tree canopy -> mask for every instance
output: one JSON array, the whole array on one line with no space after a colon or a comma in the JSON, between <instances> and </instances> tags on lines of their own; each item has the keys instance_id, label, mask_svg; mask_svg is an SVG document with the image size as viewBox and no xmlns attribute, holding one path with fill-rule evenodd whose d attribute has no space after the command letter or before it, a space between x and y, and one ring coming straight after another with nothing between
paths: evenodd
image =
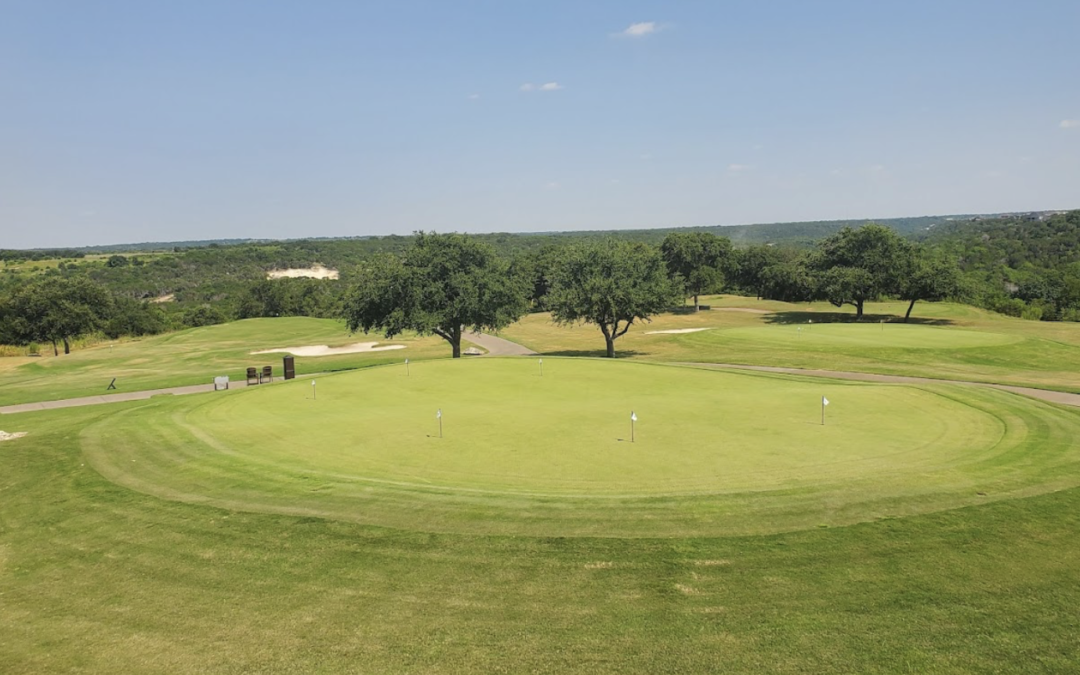
<instances>
[{"instance_id":1,"label":"tree canopy","mask_svg":"<svg viewBox=\"0 0 1080 675\"><path fill-rule=\"evenodd\" d=\"M67 278L54 276L17 288L6 301L0 312L4 325L4 337L17 344L25 344L33 342L47 342L53 345L54 354L58 354L58 343L63 342L65 354L70 353L70 341L100 328L109 314L112 306L112 298L106 289L85 278Z\"/></svg>"},{"instance_id":2,"label":"tree canopy","mask_svg":"<svg viewBox=\"0 0 1080 675\"><path fill-rule=\"evenodd\" d=\"M864 302L897 292L899 285L899 279L904 270L910 268L911 245L894 231L881 225L871 224L858 229L846 228L820 242L810 259L810 266L819 276L818 295L838 307L848 303L856 308L856 319L862 318Z\"/></svg>"},{"instance_id":3,"label":"tree canopy","mask_svg":"<svg viewBox=\"0 0 1080 675\"><path fill-rule=\"evenodd\" d=\"M377 257L359 271L356 284L344 303L344 316L350 330L380 331L389 339L409 329L422 335L433 334L443 338L452 346L454 359L461 356L461 339L464 330L499 330L521 317L527 310L525 280L511 274L508 265L495 254L491 247L465 235L453 234L417 233L414 244L400 256L390 254Z\"/></svg>"},{"instance_id":4,"label":"tree canopy","mask_svg":"<svg viewBox=\"0 0 1080 675\"><path fill-rule=\"evenodd\" d=\"M605 336L607 357L615 357L614 344L637 321L648 321L650 317L668 308L678 300L680 289L668 278L666 266L658 250L649 245L613 240L606 240L568 248L552 272L551 287L546 300L554 321L559 324L590 323L597 325Z\"/></svg>"},{"instance_id":5,"label":"tree canopy","mask_svg":"<svg viewBox=\"0 0 1080 675\"><path fill-rule=\"evenodd\" d=\"M685 293L694 299L695 311L700 310L699 295L719 291L724 283L723 266L729 262L732 256L731 241L708 232L670 233L661 243L661 251L670 276L683 286Z\"/></svg>"}]
</instances>

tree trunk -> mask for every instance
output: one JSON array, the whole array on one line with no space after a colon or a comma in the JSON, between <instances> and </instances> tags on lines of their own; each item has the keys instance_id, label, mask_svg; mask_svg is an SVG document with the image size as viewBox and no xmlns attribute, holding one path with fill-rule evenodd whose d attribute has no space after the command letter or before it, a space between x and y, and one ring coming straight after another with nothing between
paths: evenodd
<instances>
[{"instance_id":1,"label":"tree trunk","mask_svg":"<svg viewBox=\"0 0 1080 675\"><path fill-rule=\"evenodd\" d=\"M59 352L58 353L58 348L56 340L54 339L55 340L51 340L52 345L54 349L54 356L58 356Z\"/></svg>"},{"instance_id":2,"label":"tree trunk","mask_svg":"<svg viewBox=\"0 0 1080 675\"><path fill-rule=\"evenodd\" d=\"M66 337L62 339L64 347L64 351L65 355L70 354L70 345L68 340Z\"/></svg>"},{"instance_id":3,"label":"tree trunk","mask_svg":"<svg viewBox=\"0 0 1080 675\"><path fill-rule=\"evenodd\" d=\"M609 336L605 336L606 344L606 357L611 358L615 358L614 338Z\"/></svg>"},{"instance_id":4,"label":"tree trunk","mask_svg":"<svg viewBox=\"0 0 1080 675\"><path fill-rule=\"evenodd\" d=\"M452 355L453 358L461 358L461 339L462 331L460 326L456 326L452 331L451 336L452 338L451 343L453 352Z\"/></svg>"},{"instance_id":5,"label":"tree trunk","mask_svg":"<svg viewBox=\"0 0 1080 675\"><path fill-rule=\"evenodd\" d=\"M694 297L694 306L695 312L700 312L699 297L696 293L693 297Z\"/></svg>"},{"instance_id":6,"label":"tree trunk","mask_svg":"<svg viewBox=\"0 0 1080 675\"><path fill-rule=\"evenodd\" d=\"M859 299L856 303L856 311L857 309L856 317L856 321L860 321L863 315L864 305L864 301Z\"/></svg>"},{"instance_id":7,"label":"tree trunk","mask_svg":"<svg viewBox=\"0 0 1080 675\"><path fill-rule=\"evenodd\" d=\"M904 318L904 322L907 323L912 312L914 306L916 302L916 299L911 299L910 303Z\"/></svg>"}]
</instances>

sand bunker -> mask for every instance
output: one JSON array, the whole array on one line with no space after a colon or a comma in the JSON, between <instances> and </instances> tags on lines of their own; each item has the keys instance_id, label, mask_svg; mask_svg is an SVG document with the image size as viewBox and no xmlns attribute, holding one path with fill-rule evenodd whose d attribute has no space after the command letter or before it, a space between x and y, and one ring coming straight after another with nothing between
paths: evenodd
<instances>
[{"instance_id":1,"label":"sand bunker","mask_svg":"<svg viewBox=\"0 0 1080 675\"><path fill-rule=\"evenodd\" d=\"M405 349L406 345L388 345L378 346L378 342L363 342L339 347L330 347L326 345L319 345L277 348L251 352L252 355L286 352L296 356L311 357L394 350Z\"/></svg>"},{"instance_id":2,"label":"sand bunker","mask_svg":"<svg viewBox=\"0 0 1080 675\"><path fill-rule=\"evenodd\" d=\"M329 269L321 265L316 265L310 268L292 268L281 270L272 270L267 272L267 279L291 278L339 279L339 270Z\"/></svg>"},{"instance_id":3,"label":"sand bunker","mask_svg":"<svg viewBox=\"0 0 1080 675\"><path fill-rule=\"evenodd\" d=\"M695 328L677 329L653 331L647 331L645 335L658 334L678 334L691 333L709 330L712 330L710 326L705 328Z\"/></svg>"},{"instance_id":4,"label":"sand bunker","mask_svg":"<svg viewBox=\"0 0 1080 675\"><path fill-rule=\"evenodd\" d=\"M11 433L0 431L0 442L17 439L26 435L26 432L17 432Z\"/></svg>"},{"instance_id":5,"label":"sand bunker","mask_svg":"<svg viewBox=\"0 0 1080 675\"><path fill-rule=\"evenodd\" d=\"M154 303L167 303L175 301L175 294L168 294L156 297L150 299L149 302Z\"/></svg>"}]
</instances>

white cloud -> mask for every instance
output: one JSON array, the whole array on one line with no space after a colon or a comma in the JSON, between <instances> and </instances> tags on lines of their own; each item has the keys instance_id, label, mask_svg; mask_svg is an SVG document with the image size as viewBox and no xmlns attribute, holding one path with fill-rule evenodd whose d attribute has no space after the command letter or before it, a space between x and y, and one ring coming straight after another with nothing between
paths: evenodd
<instances>
[{"instance_id":1,"label":"white cloud","mask_svg":"<svg viewBox=\"0 0 1080 675\"><path fill-rule=\"evenodd\" d=\"M549 82L539 85L528 83L522 84L519 88L519 90L524 92L541 91L545 91L545 92L562 90L564 86L556 82Z\"/></svg>"},{"instance_id":2,"label":"white cloud","mask_svg":"<svg viewBox=\"0 0 1080 675\"><path fill-rule=\"evenodd\" d=\"M632 24L623 31L620 35L627 37L643 37L658 31L660 27L654 22L640 22Z\"/></svg>"},{"instance_id":3,"label":"white cloud","mask_svg":"<svg viewBox=\"0 0 1080 675\"><path fill-rule=\"evenodd\" d=\"M476 93L472 93L467 97L471 100L477 100L481 98L480 94Z\"/></svg>"},{"instance_id":4,"label":"white cloud","mask_svg":"<svg viewBox=\"0 0 1080 675\"><path fill-rule=\"evenodd\" d=\"M731 163L727 168L728 172L733 173L741 173L746 171L753 167L749 165L735 163Z\"/></svg>"},{"instance_id":5,"label":"white cloud","mask_svg":"<svg viewBox=\"0 0 1080 675\"><path fill-rule=\"evenodd\" d=\"M1080 127L1080 119L1067 119L1061 121L1059 126L1063 129L1073 128Z\"/></svg>"}]
</instances>

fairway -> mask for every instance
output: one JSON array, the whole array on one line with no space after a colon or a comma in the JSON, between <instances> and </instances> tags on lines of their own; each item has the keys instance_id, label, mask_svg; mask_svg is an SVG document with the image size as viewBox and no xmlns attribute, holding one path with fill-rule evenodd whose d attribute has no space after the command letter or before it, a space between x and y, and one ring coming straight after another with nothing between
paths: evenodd
<instances>
[{"instance_id":1,"label":"fairway","mask_svg":"<svg viewBox=\"0 0 1080 675\"><path fill-rule=\"evenodd\" d=\"M536 359L433 361L405 368L395 365L318 379L317 398L310 381L130 407L82 431L83 445L94 467L116 482L157 496L248 510L311 515L422 531L543 535L670 536L776 532L932 511L1074 485L1071 470L1080 457L1078 414L997 391L944 386L923 387L828 381L635 363L548 358L541 377ZM631 443L630 411L639 417ZM821 424L821 397L831 402Z\"/></svg>"},{"instance_id":2,"label":"fairway","mask_svg":"<svg viewBox=\"0 0 1080 675\"><path fill-rule=\"evenodd\" d=\"M894 323L807 323L791 325L733 328L708 337L725 341L741 341L759 344L770 344L815 349L843 350L848 348L917 349L963 349L1004 346L1021 342L1021 337L1008 334Z\"/></svg>"}]
</instances>

